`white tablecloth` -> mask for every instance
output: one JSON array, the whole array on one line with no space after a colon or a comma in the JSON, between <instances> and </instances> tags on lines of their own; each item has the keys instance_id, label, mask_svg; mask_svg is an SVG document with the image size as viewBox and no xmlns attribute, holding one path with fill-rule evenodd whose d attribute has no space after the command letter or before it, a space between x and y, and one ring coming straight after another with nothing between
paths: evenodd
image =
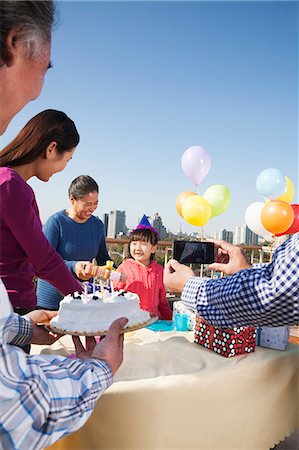
<instances>
[{"instance_id":1,"label":"white tablecloth","mask_svg":"<svg viewBox=\"0 0 299 450\"><path fill-rule=\"evenodd\" d=\"M145 329L125 335L125 360L115 377L115 382L99 400L91 417L81 430L51 446L51 450L138 449L239 449L266 450L278 443L299 427L299 389L298 346L290 343L286 352L259 348L253 353L229 359L220 356L194 343L192 332L178 333L156 333ZM66 353L72 348L70 336L65 336L53 346L51 352ZM34 346L34 351L39 352L41 347ZM43 348L41 352L49 352L49 348Z\"/></svg>"}]
</instances>

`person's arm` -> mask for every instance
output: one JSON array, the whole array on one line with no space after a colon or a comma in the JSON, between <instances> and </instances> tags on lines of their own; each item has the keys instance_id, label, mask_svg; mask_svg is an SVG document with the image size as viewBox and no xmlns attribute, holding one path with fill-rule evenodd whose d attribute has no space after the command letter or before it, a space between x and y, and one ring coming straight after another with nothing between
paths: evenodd
<instances>
[{"instance_id":1,"label":"person's arm","mask_svg":"<svg viewBox=\"0 0 299 450\"><path fill-rule=\"evenodd\" d=\"M127 275L125 268L125 261L118 266L117 272L121 273L121 280L117 282L114 282L114 288L119 289L126 289L127 284L128 280Z\"/></svg>"},{"instance_id":2,"label":"person's arm","mask_svg":"<svg viewBox=\"0 0 299 450\"><path fill-rule=\"evenodd\" d=\"M64 295L83 289L80 284L69 271L60 255L55 251L46 238L43 233L36 203L33 192L29 186L25 189L24 186L14 180L1 185L1 203L2 207L5 212L3 219L28 257L30 261L33 265L37 276L44 279L52 284Z\"/></svg>"},{"instance_id":3,"label":"person's arm","mask_svg":"<svg viewBox=\"0 0 299 450\"><path fill-rule=\"evenodd\" d=\"M48 241L57 252L59 247L60 241L60 236L61 234L59 222L54 216L50 216L43 227L43 232ZM69 260L64 259L64 262L69 271L80 280L88 280L92 276L90 272L93 267L94 267L89 261L85 261ZM88 263L88 269L91 265L91 269L86 271L85 269Z\"/></svg>"},{"instance_id":4,"label":"person's arm","mask_svg":"<svg viewBox=\"0 0 299 450\"><path fill-rule=\"evenodd\" d=\"M7 321L12 313L7 294L3 286L1 290L0 335L2 344L0 350L1 365L0 380L0 389L3 408L0 415L0 435L3 448L40 448L48 446L57 440L81 427L89 417L98 398L112 384L112 376L121 364L123 356L123 337L120 333L127 320L123 318L113 323L105 339L90 349L86 350L76 342L76 352L79 359L71 359L50 355L28 356L21 350L11 345L6 344L6 333L5 328Z\"/></svg>"},{"instance_id":5,"label":"person's arm","mask_svg":"<svg viewBox=\"0 0 299 450\"><path fill-rule=\"evenodd\" d=\"M164 278L166 286L175 285L178 290L183 285L182 300L186 306L196 311L206 320L214 325L226 327L246 325L263 326L279 326L295 324L299 322L298 282L299 258L299 234L297 233L280 246L274 253L272 262L266 266L258 268L250 268L242 270L228 277L217 279L205 279L198 277L193 277L190 269L173 260L169 264L165 272ZM234 266L230 266L227 271L232 271ZM225 266L220 269L224 271ZM236 261L231 262L235 265Z\"/></svg>"},{"instance_id":6,"label":"person's arm","mask_svg":"<svg viewBox=\"0 0 299 450\"><path fill-rule=\"evenodd\" d=\"M99 243L99 248L96 257L97 264L100 266L106 265L106 262L111 259L107 249L104 231L104 227L101 221L98 219L100 223ZM115 263L114 266L116 268Z\"/></svg>"},{"instance_id":7,"label":"person's arm","mask_svg":"<svg viewBox=\"0 0 299 450\"><path fill-rule=\"evenodd\" d=\"M7 335L7 342L13 345L19 346L21 347L27 345L31 342L33 331L33 322L28 318L26 319L23 315L22 317L16 313L12 313L6 323Z\"/></svg>"},{"instance_id":8,"label":"person's arm","mask_svg":"<svg viewBox=\"0 0 299 450\"><path fill-rule=\"evenodd\" d=\"M42 324L48 324L53 317L57 315L57 311L36 310L24 316L21 316L16 313L12 313L6 322L7 338L7 342L12 345L22 347L29 344L50 345L52 344L60 337Z\"/></svg>"},{"instance_id":9,"label":"person's arm","mask_svg":"<svg viewBox=\"0 0 299 450\"><path fill-rule=\"evenodd\" d=\"M159 302L158 309L160 314L160 318L163 320L172 320L172 312L166 298L166 291L165 287L163 283L163 271L160 282L159 296L158 294Z\"/></svg>"},{"instance_id":10,"label":"person's arm","mask_svg":"<svg viewBox=\"0 0 299 450\"><path fill-rule=\"evenodd\" d=\"M60 227L59 223L55 217L56 216L50 216L46 222L43 227L43 232L48 241L55 250L59 253L58 250L60 243L60 236L61 234ZM72 261L64 260L65 265L66 265L70 272L74 275L76 275L75 270L75 266L77 262L78 261Z\"/></svg>"}]
</instances>

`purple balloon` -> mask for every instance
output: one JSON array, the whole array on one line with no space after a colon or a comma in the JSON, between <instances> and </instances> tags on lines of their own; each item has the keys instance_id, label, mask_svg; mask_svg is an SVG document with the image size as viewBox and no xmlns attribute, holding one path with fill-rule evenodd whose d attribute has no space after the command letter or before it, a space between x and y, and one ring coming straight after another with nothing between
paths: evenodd
<instances>
[{"instance_id":1,"label":"purple balloon","mask_svg":"<svg viewBox=\"0 0 299 450\"><path fill-rule=\"evenodd\" d=\"M184 153L182 157L181 163L183 171L188 178L196 185L200 184L209 172L211 164L211 159L207 151L203 147L197 146L190 146Z\"/></svg>"}]
</instances>

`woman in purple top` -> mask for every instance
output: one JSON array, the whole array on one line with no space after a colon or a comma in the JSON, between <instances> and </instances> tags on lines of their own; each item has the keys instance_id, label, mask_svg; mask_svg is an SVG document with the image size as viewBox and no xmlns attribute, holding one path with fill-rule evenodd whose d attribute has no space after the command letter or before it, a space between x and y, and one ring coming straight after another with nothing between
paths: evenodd
<instances>
[{"instance_id":1,"label":"woman in purple top","mask_svg":"<svg viewBox=\"0 0 299 450\"><path fill-rule=\"evenodd\" d=\"M8 292L10 300L16 312L23 314L35 308L37 301L34 280L34 275L52 283L64 296L77 290L82 290L82 286L69 271L60 255L53 248L44 236L38 209L33 190L26 182L35 175L39 180L47 182L53 174L62 171L70 160L79 141L79 136L74 123L65 113L54 110L45 110L34 117L28 122L12 142L5 147L0 153L0 241L1 245L0 258L0 275Z\"/></svg>"}]
</instances>

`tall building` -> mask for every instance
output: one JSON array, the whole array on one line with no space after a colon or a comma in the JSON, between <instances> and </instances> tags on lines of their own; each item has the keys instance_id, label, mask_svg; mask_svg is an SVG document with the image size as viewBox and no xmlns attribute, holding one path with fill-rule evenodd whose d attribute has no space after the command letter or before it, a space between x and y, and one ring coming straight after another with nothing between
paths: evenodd
<instances>
[{"instance_id":1,"label":"tall building","mask_svg":"<svg viewBox=\"0 0 299 450\"><path fill-rule=\"evenodd\" d=\"M107 237L110 237L115 238L119 235L123 235L126 234L127 230L126 223L126 215L125 211L122 211L116 210L114 211L110 211L109 215L108 216Z\"/></svg>"},{"instance_id":2,"label":"tall building","mask_svg":"<svg viewBox=\"0 0 299 450\"><path fill-rule=\"evenodd\" d=\"M243 225L235 228L233 243L236 245L242 244L249 245L257 245L258 243L258 235L254 233L248 228L246 224Z\"/></svg>"},{"instance_id":3,"label":"tall building","mask_svg":"<svg viewBox=\"0 0 299 450\"><path fill-rule=\"evenodd\" d=\"M104 230L106 238L107 237L108 227L109 218L109 214L108 213L104 213L102 219L104 226Z\"/></svg>"},{"instance_id":4,"label":"tall building","mask_svg":"<svg viewBox=\"0 0 299 450\"><path fill-rule=\"evenodd\" d=\"M229 243L232 243L233 241L233 232L225 229L222 229L216 233L216 239L224 240L225 241Z\"/></svg>"},{"instance_id":5,"label":"tall building","mask_svg":"<svg viewBox=\"0 0 299 450\"><path fill-rule=\"evenodd\" d=\"M148 219L151 224L157 231L161 240L167 237L167 231L163 224L162 220L158 213L154 213L154 215L152 216L148 216Z\"/></svg>"}]
</instances>

